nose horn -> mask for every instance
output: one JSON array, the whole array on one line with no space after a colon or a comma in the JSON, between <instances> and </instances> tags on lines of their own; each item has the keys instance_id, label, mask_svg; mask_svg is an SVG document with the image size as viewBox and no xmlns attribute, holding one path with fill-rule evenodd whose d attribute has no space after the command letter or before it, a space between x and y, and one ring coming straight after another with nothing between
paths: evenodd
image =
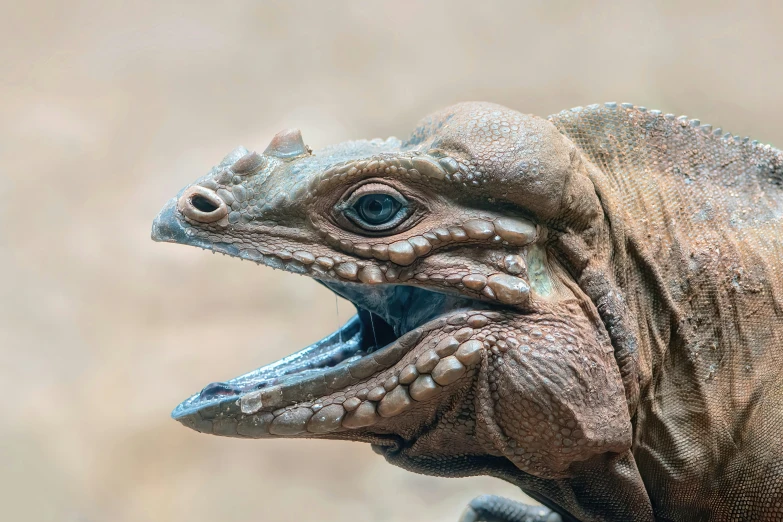
<instances>
[{"instance_id":1,"label":"nose horn","mask_svg":"<svg viewBox=\"0 0 783 522\"><path fill-rule=\"evenodd\" d=\"M276 134L264 152L265 155L277 157L283 159L289 159L308 154L311 151L305 146L300 129L287 129Z\"/></svg>"}]
</instances>

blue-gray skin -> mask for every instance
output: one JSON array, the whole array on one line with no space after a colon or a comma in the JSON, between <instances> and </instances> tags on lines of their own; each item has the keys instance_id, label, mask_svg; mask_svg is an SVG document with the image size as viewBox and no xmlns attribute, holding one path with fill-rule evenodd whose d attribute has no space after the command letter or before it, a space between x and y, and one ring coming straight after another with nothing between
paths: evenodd
<instances>
[{"instance_id":1,"label":"blue-gray skin","mask_svg":"<svg viewBox=\"0 0 783 522\"><path fill-rule=\"evenodd\" d=\"M225 383L213 383L175 409L174 418L201 432L240 437L311 437L367 441L391 463L413 471L441 476L493 475L512 482L553 510L529 508L492 497L480 497L467 510L462 520L713 520L778 519L783 495L781 347L779 235L783 155L775 149L712 133L712 129L624 103L573 109L545 120L486 103L465 103L427 117L405 143L396 139L348 142L311 153L296 130L279 133L262 155L237 148L207 175L180 192L154 221L153 239L198 246L313 277L355 304L359 313L336 333L286 358Z\"/></svg>"}]
</instances>

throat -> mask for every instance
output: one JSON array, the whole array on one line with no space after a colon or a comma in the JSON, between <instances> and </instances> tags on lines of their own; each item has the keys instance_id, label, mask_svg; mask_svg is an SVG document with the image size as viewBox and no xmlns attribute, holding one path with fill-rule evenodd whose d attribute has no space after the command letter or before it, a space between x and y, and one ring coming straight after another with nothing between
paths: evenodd
<instances>
[{"instance_id":1,"label":"throat","mask_svg":"<svg viewBox=\"0 0 783 522\"><path fill-rule=\"evenodd\" d=\"M363 309L358 309L358 316L365 330L364 341L367 346L363 347L366 353L371 353L383 347L396 340L398 336L395 332L394 327L382 318L376 316L370 311Z\"/></svg>"}]
</instances>

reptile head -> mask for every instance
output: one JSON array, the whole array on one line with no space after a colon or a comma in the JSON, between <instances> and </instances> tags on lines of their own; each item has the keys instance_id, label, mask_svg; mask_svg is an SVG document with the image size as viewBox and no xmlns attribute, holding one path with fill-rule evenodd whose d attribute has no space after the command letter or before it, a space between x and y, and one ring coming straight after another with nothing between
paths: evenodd
<instances>
[{"instance_id":1,"label":"reptile head","mask_svg":"<svg viewBox=\"0 0 783 522\"><path fill-rule=\"evenodd\" d=\"M358 311L339 331L286 358L229 381L209 385L174 409L174 418L201 432L240 437L316 437L368 441L395 464L427 473L466 475L513 463L516 469L542 477L566 476L572 463L609 451L622 451L630 446L630 424L623 386L609 339L593 304L577 283L580 248L560 249L564 237L591 242L604 222L601 207L577 150L548 121L490 104L469 103L455 106L426 118L406 142L395 139L347 142L312 153L297 130L281 131L262 154L239 148L167 204L153 224L153 239L197 246L312 277L355 304Z\"/></svg>"}]
</instances>

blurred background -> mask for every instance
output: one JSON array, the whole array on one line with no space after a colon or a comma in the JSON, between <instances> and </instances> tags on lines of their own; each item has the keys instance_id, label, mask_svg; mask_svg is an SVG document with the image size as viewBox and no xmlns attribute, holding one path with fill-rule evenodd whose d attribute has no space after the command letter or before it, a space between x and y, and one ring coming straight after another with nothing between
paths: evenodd
<instances>
[{"instance_id":1,"label":"blurred background","mask_svg":"<svg viewBox=\"0 0 783 522\"><path fill-rule=\"evenodd\" d=\"M187 430L168 417L172 407L208 382L231 378L294 351L336 329L335 297L311 280L194 249L149 241L151 220L166 201L238 145L262 151L277 130L298 126L313 149L348 139L406 135L424 114L461 100L488 100L542 116L573 106L615 100L687 115L737 133L783 146L783 37L780 2L609 2L577 5L571 2L383 2L75 2L1 1L0 21L0 380L5 390L0 399L0 518L7 521L170 522L289 520L456 521L465 503L481 492L523 497L514 487L492 479L434 479L394 469L363 444L325 441L247 441L206 436ZM346 320L353 312L343 301L338 321Z\"/></svg>"}]
</instances>

